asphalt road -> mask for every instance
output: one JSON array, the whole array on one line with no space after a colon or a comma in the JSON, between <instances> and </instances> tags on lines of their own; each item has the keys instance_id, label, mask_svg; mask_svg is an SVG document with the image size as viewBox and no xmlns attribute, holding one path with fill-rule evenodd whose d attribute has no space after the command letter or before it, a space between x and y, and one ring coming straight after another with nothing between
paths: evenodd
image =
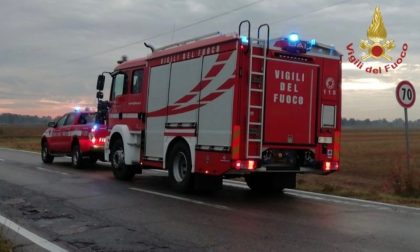
<instances>
[{"instance_id":1,"label":"asphalt road","mask_svg":"<svg viewBox=\"0 0 420 252\"><path fill-rule=\"evenodd\" d=\"M51 166L43 164L38 154L0 149L0 214L58 246L69 251L420 251L420 209L402 208L392 206L305 193L290 191L277 195L262 196L253 193L240 183L227 181L222 191L208 195L178 193L169 188L166 172L149 170L135 177L133 182L115 181L107 165L98 165L82 170L72 169L68 158L57 158ZM19 251L44 251L40 247L0 225L0 232L17 242Z\"/></svg>"}]
</instances>

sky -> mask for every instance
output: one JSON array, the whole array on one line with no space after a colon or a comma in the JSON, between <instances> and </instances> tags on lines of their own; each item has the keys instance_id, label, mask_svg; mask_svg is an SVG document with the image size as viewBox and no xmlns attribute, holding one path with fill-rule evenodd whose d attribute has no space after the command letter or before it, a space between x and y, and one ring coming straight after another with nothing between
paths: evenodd
<instances>
[{"instance_id":1,"label":"sky","mask_svg":"<svg viewBox=\"0 0 420 252\"><path fill-rule=\"evenodd\" d=\"M123 54L130 59L146 56L150 52L142 43L146 41L158 47L217 31L224 33L236 32L240 21L247 19L251 21L253 29L263 23L269 23L271 30L271 38L284 36L292 32L298 32L304 40L315 38L318 42L334 46L343 55L343 107L342 116L347 118L366 119L394 119L403 117L403 108L396 102L395 89L400 80L409 80L420 93L420 49L419 42L420 4L415 1L380 1L362 0L346 1L324 0L317 1L303 0L288 1L270 0L115 0L18 0L0 0L0 113L13 113L54 117L72 110L74 106L95 107L96 79L101 72L112 70ZM394 40L395 48L387 53L394 59L390 62L384 59L366 61L365 66L379 67L394 63L399 57L404 43L409 46L406 55L396 69L380 74L367 73L348 61L347 45L353 42L354 56L360 58L363 53L359 46L359 41L367 39L367 32L376 6L380 7L388 35L386 40ZM410 120L420 119L420 100L408 111Z\"/></svg>"}]
</instances>

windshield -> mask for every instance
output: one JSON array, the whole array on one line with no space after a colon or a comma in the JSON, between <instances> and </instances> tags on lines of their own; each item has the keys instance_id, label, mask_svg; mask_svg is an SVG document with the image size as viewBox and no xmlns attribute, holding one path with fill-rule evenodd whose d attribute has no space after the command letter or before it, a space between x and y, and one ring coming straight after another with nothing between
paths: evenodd
<instances>
[{"instance_id":1,"label":"windshield","mask_svg":"<svg viewBox=\"0 0 420 252\"><path fill-rule=\"evenodd\" d=\"M95 122L96 114L94 113L82 113L80 116L79 120L79 124L84 124L93 123Z\"/></svg>"}]
</instances>

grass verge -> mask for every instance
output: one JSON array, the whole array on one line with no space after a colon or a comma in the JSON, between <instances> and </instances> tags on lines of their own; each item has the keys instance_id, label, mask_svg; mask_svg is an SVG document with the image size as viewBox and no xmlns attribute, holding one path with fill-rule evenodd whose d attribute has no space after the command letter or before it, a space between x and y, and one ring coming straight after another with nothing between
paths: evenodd
<instances>
[{"instance_id":1,"label":"grass verge","mask_svg":"<svg viewBox=\"0 0 420 252\"><path fill-rule=\"evenodd\" d=\"M397 204L420 207L420 130L410 130L410 171L406 167L405 142L404 130L343 130L342 136L341 153L341 167L340 171L327 176L311 175L298 175L298 188L304 190L337 195Z\"/></svg>"},{"instance_id":2,"label":"grass verge","mask_svg":"<svg viewBox=\"0 0 420 252\"><path fill-rule=\"evenodd\" d=\"M9 252L13 251L12 245L9 241L5 239L0 235L0 252Z\"/></svg>"},{"instance_id":3,"label":"grass verge","mask_svg":"<svg viewBox=\"0 0 420 252\"><path fill-rule=\"evenodd\" d=\"M40 151L41 147L40 146L40 142L41 136L44 131L47 128L43 126L26 126L4 125L0 125L0 146L3 147L18 149L33 151Z\"/></svg>"}]
</instances>

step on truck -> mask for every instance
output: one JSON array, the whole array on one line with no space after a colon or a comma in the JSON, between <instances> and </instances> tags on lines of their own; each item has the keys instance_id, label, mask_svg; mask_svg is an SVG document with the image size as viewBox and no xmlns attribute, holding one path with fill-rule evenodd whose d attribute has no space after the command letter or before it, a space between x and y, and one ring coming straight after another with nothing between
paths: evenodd
<instances>
[{"instance_id":1,"label":"step on truck","mask_svg":"<svg viewBox=\"0 0 420 252\"><path fill-rule=\"evenodd\" d=\"M110 133L105 142L105 159L111 162L114 175L117 179L128 180L145 168L156 168L168 170L169 178L172 185L183 191L205 187L213 189L222 187L222 178L243 177L250 188L256 191L279 191L285 188L294 188L296 184L296 174L313 173L324 175L339 170L341 119L341 56L333 47L310 40L301 40L298 34L293 33L286 37L270 39L270 26L264 24L258 27L257 37L251 37L251 23L246 20L240 23L239 32L231 35L211 34L155 49L152 45L145 44L153 52L144 58L120 61L112 72L105 72L98 76L97 89L99 119L106 122ZM106 73L110 74L112 80L109 101L102 100Z\"/></svg>"}]
</instances>

